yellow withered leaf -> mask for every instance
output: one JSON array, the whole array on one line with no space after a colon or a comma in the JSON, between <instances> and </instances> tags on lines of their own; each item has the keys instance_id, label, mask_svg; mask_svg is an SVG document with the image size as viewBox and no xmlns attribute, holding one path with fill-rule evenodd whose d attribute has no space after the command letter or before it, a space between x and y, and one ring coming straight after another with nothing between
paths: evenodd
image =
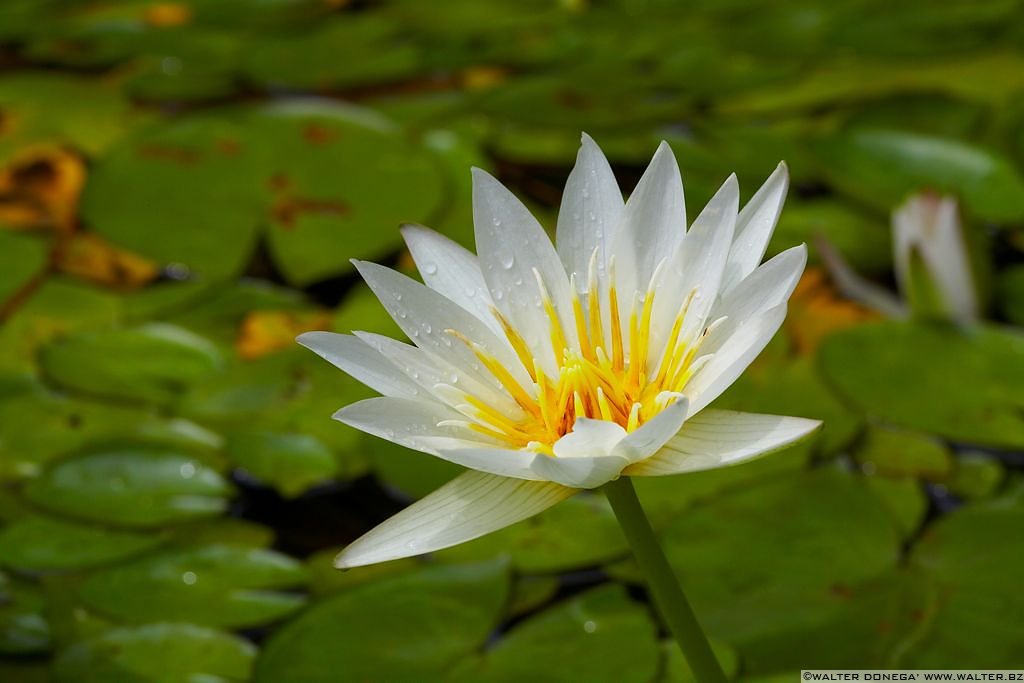
<instances>
[{"instance_id":1,"label":"yellow withered leaf","mask_svg":"<svg viewBox=\"0 0 1024 683\"><path fill-rule=\"evenodd\" d=\"M316 310L314 311L252 311L247 314L241 325L235 344L236 351L241 358L249 360L259 358L284 349L294 347L295 337L304 332L330 327L331 317L327 311Z\"/></svg>"}]
</instances>

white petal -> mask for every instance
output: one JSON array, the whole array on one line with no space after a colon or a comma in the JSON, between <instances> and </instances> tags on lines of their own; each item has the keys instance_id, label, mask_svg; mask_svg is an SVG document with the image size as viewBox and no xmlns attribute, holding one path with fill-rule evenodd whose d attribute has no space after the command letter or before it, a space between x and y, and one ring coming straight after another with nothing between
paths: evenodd
<instances>
[{"instance_id":1,"label":"white petal","mask_svg":"<svg viewBox=\"0 0 1024 683\"><path fill-rule=\"evenodd\" d=\"M635 252L635 286L642 289L646 288L656 266L665 256L673 253L684 238L686 231L686 215L682 181L676 160L668 143L662 142L625 206L619 244L624 246L615 253L626 252L631 244ZM619 282L624 293L628 293L626 282Z\"/></svg>"},{"instance_id":2,"label":"white petal","mask_svg":"<svg viewBox=\"0 0 1024 683\"><path fill-rule=\"evenodd\" d=\"M734 232L739 192L735 176L730 176L694 221L674 259L666 268L664 278L655 295L649 355L654 358L660 357L670 329L680 306L692 290L696 291L687 310L681 339L693 338L702 331L712 306L717 297Z\"/></svg>"},{"instance_id":3,"label":"white petal","mask_svg":"<svg viewBox=\"0 0 1024 683\"><path fill-rule=\"evenodd\" d=\"M653 456L628 468L624 473L633 476L661 476L710 469L734 464L781 449L804 437L820 426L820 420L717 410L705 410L689 419L679 434L670 440L663 449Z\"/></svg>"},{"instance_id":4,"label":"white petal","mask_svg":"<svg viewBox=\"0 0 1024 683\"><path fill-rule=\"evenodd\" d=\"M464 427L465 417L449 407L432 400L416 400L386 397L375 397L350 404L335 412L333 418L356 429L406 447L435 455L434 449L421 440L425 437L446 437L467 440L481 446L497 446L497 442L484 435Z\"/></svg>"},{"instance_id":5,"label":"white petal","mask_svg":"<svg viewBox=\"0 0 1024 683\"><path fill-rule=\"evenodd\" d=\"M672 402L659 413L631 433L616 446L614 453L623 456L632 464L649 457L663 447L665 443L677 434L682 427L686 418L688 410L688 401L684 398Z\"/></svg>"},{"instance_id":6,"label":"white petal","mask_svg":"<svg viewBox=\"0 0 1024 683\"><path fill-rule=\"evenodd\" d=\"M611 454L616 445L627 435L626 431L619 425L613 422L580 417L576 419L572 431L564 435L553 444L553 452L557 458L591 458Z\"/></svg>"},{"instance_id":7,"label":"white petal","mask_svg":"<svg viewBox=\"0 0 1024 683\"><path fill-rule=\"evenodd\" d=\"M470 373L440 356L383 335L358 331L354 334L367 345L378 351L380 355L386 358L411 381L418 385L428 394L453 407L456 406L448 399L452 392L444 393L438 389L442 386L454 386L496 408L511 419L516 420L525 418L525 412L489 373L483 380L478 378L479 373ZM459 404L465 399L459 398Z\"/></svg>"},{"instance_id":8,"label":"white petal","mask_svg":"<svg viewBox=\"0 0 1024 683\"><path fill-rule=\"evenodd\" d=\"M422 446L432 449L440 458L468 468L508 477L533 480L542 479L530 469L532 461L535 456L534 452L481 445L467 440L447 437L422 437L417 440Z\"/></svg>"},{"instance_id":9,"label":"white petal","mask_svg":"<svg viewBox=\"0 0 1024 683\"><path fill-rule=\"evenodd\" d=\"M386 267L363 261L354 261L357 269L394 320L417 346L446 358L465 372L485 381L489 373L483 370L475 370L480 364L471 350L447 330L454 330L477 343L493 356L528 390L531 385L531 379L507 341L499 337L484 323L464 309L430 288Z\"/></svg>"},{"instance_id":10,"label":"white petal","mask_svg":"<svg viewBox=\"0 0 1024 683\"><path fill-rule=\"evenodd\" d=\"M425 284L465 309L490 326L496 333L501 334L500 326L491 313L492 301L475 255L452 240L423 226L408 224L403 226L401 232Z\"/></svg>"},{"instance_id":11,"label":"white petal","mask_svg":"<svg viewBox=\"0 0 1024 683\"><path fill-rule=\"evenodd\" d=\"M569 176L563 194L558 216L556 235L557 251L568 274L575 274L579 289L586 288L590 256L597 250L597 264L599 279L605 280L608 255L617 235L624 205L622 194L607 159L594 141L584 133L576 164Z\"/></svg>"},{"instance_id":12,"label":"white petal","mask_svg":"<svg viewBox=\"0 0 1024 683\"><path fill-rule=\"evenodd\" d=\"M605 455L593 457L553 457L539 453L534 458L530 468L541 478L574 488L595 488L617 477L630 462L620 455Z\"/></svg>"},{"instance_id":13,"label":"white petal","mask_svg":"<svg viewBox=\"0 0 1024 683\"><path fill-rule=\"evenodd\" d=\"M788 189L789 178L787 165L783 161L742 209L737 220L735 239L730 253L725 275L722 282L722 291L727 291L752 272L762 259L781 212Z\"/></svg>"},{"instance_id":14,"label":"white petal","mask_svg":"<svg viewBox=\"0 0 1024 683\"><path fill-rule=\"evenodd\" d=\"M763 264L721 298L714 308L710 319L726 318L705 341L701 348L702 352L715 351L740 327L759 313L787 302L799 280L807 262L807 250L805 245L799 245L783 252Z\"/></svg>"},{"instance_id":15,"label":"white petal","mask_svg":"<svg viewBox=\"0 0 1024 683\"><path fill-rule=\"evenodd\" d=\"M687 383L683 391L690 401L689 416L694 415L716 398L741 374L764 348L775 334L783 322L787 306L783 304L759 314L748 321L726 340L706 364L701 367Z\"/></svg>"},{"instance_id":16,"label":"white petal","mask_svg":"<svg viewBox=\"0 0 1024 683\"><path fill-rule=\"evenodd\" d=\"M552 350L550 321L541 303L541 291L534 272L539 273L552 301L569 345L578 349L572 312L569 282L560 259L545 231L524 205L498 181L481 169L473 169L473 206L476 241L482 272L495 304L522 336L528 347L535 350L535 355L548 373L555 375L557 355L560 361L562 349Z\"/></svg>"},{"instance_id":17,"label":"white petal","mask_svg":"<svg viewBox=\"0 0 1024 683\"><path fill-rule=\"evenodd\" d=\"M386 357L360 339L353 336L320 331L303 333L295 340L365 385L386 396L411 398L420 393L417 385L408 378Z\"/></svg>"},{"instance_id":18,"label":"white petal","mask_svg":"<svg viewBox=\"0 0 1024 683\"><path fill-rule=\"evenodd\" d=\"M335 567L344 568L366 565L435 551L474 539L532 516L572 496L577 491L548 482L535 482L496 476L472 471L461 475L384 522L348 546L335 560Z\"/></svg>"}]
</instances>

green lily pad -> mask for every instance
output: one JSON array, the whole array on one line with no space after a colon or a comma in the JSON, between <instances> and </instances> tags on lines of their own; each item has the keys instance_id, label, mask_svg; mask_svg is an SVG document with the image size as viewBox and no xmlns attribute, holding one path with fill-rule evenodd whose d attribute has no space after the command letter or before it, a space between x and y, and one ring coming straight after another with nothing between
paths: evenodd
<instances>
[{"instance_id":1,"label":"green lily pad","mask_svg":"<svg viewBox=\"0 0 1024 683\"><path fill-rule=\"evenodd\" d=\"M314 596L322 596L349 590L357 586L423 568L423 563L420 558L406 558L339 571L333 564L340 548L332 548L312 554L305 562L309 575L309 589Z\"/></svg>"},{"instance_id":2,"label":"green lily pad","mask_svg":"<svg viewBox=\"0 0 1024 683\"><path fill-rule=\"evenodd\" d=\"M31 236L22 235L4 230L0 230L0 303L5 302L21 288L30 278L41 272L47 261L49 248L46 242Z\"/></svg>"},{"instance_id":3,"label":"green lily pad","mask_svg":"<svg viewBox=\"0 0 1024 683\"><path fill-rule=\"evenodd\" d=\"M337 464L331 451L314 437L300 434L288 434L265 432L240 432L229 435L226 448L227 455L234 464L258 480L272 486L288 497L297 496L312 486L331 480L337 471Z\"/></svg>"},{"instance_id":4,"label":"green lily pad","mask_svg":"<svg viewBox=\"0 0 1024 683\"><path fill-rule=\"evenodd\" d=\"M580 494L538 515L473 541L459 545L437 553L435 557L446 562L462 562L487 558L507 557L518 570L527 573L553 573L597 565L627 553L627 543L605 498L598 494Z\"/></svg>"},{"instance_id":5,"label":"green lily pad","mask_svg":"<svg viewBox=\"0 0 1024 683\"><path fill-rule=\"evenodd\" d=\"M94 638L79 642L61 652L53 664L54 680L58 683L163 683L247 681L256 652L256 646L236 636L191 624L162 623L130 628L114 629Z\"/></svg>"},{"instance_id":6,"label":"green lily pad","mask_svg":"<svg viewBox=\"0 0 1024 683\"><path fill-rule=\"evenodd\" d=\"M87 579L80 589L80 597L86 605L104 615L130 622L166 621L186 621L202 625L233 628L254 626L276 620L297 610L306 601L302 595L277 591L304 583L306 576L301 564L286 556L267 550L224 545L169 550L101 571Z\"/></svg>"},{"instance_id":7,"label":"green lily pad","mask_svg":"<svg viewBox=\"0 0 1024 683\"><path fill-rule=\"evenodd\" d=\"M115 562L142 553L159 545L166 540L166 536L108 529L39 516L28 516L19 519L0 530L0 564L15 570L33 572L83 569Z\"/></svg>"},{"instance_id":8,"label":"green lily pad","mask_svg":"<svg viewBox=\"0 0 1024 683\"><path fill-rule=\"evenodd\" d=\"M864 483L878 498L881 504L890 514L902 533L904 539L909 540L914 538L924 521L929 509L929 501L923 490L923 484L919 479L907 476L901 477L867 476Z\"/></svg>"},{"instance_id":9,"label":"green lily pad","mask_svg":"<svg viewBox=\"0 0 1024 683\"><path fill-rule=\"evenodd\" d=\"M993 327L979 327L964 331L945 326L887 322L856 327L831 336L821 349L821 365L829 381L852 402L871 415L894 424L973 444L1012 448L1024 448L1024 338L1012 331Z\"/></svg>"},{"instance_id":10,"label":"green lily pad","mask_svg":"<svg viewBox=\"0 0 1024 683\"><path fill-rule=\"evenodd\" d=\"M424 683L445 681L447 671L482 645L498 620L508 592L508 571L503 562L474 565L437 567L370 582L321 601L277 631L266 644L256 663L254 683L277 683L285 680L297 683L335 682L340 674L351 680L374 680L386 672L390 680L406 680Z\"/></svg>"},{"instance_id":11,"label":"green lily pad","mask_svg":"<svg viewBox=\"0 0 1024 683\"><path fill-rule=\"evenodd\" d=\"M4 121L0 129L0 163L8 161L18 151L33 147L70 145L90 154L101 152L123 134L133 118L129 102L124 98L115 85L98 79L43 72L22 72L9 74L0 79L0 120ZM66 106L68 102L75 102L73 109Z\"/></svg>"},{"instance_id":12,"label":"green lily pad","mask_svg":"<svg viewBox=\"0 0 1024 683\"><path fill-rule=\"evenodd\" d=\"M83 332L52 343L42 349L40 363L48 379L65 388L107 398L143 401L156 404L167 404L190 385L212 374L221 365L221 358L216 348L206 340L178 327L154 323L137 328L99 332Z\"/></svg>"},{"instance_id":13,"label":"green lily pad","mask_svg":"<svg viewBox=\"0 0 1024 683\"><path fill-rule=\"evenodd\" d=\"M817 630L839 618L849 606L852 589L893 569L899 559L901 536L893 520L874 495L853 476L835 469L821 469L799 475L772 479L761 485L734 490L678 516L664 531L663 542L668 557L709 633L736 646L749 672L802 666L796 660L816 651L797 646ZM870 651L871 643L854 643L844 656ZM820 652L823 662L830 650L823 647Z\"/></svg>"},{"instance_id":14,"label":"green lily pad","mask_svg":"<svg viewBox=\"0 0 1024 683\"><path fill-rule=\"evenodd\" d=\"M178 524L166 530L170 537L170 543L180 546L191 547L209 545L227 545L254 548L269 548L275 540L274 530L262 525L242 519L231 517L219 517Z\"/></svg>"},{"instance_id":15,"label":"green lily pad","mask_svg":"<svg viewBox=\"0 0 1024 683\"><path fill-rule=\"evenodd\" d=\"M869 428L855 453L856 459L866 471L892 477L910 476L933 480L941 480L948 476L953 468L953 462L949 451L941 442L923 435L880 428Z\"/></svg>"},{"instance_id":16,"label":"green lily pad","mask_svg":"<svg viewBox=\"0 0 1024 683\"><path fill-rule=\"evenodd\" d=\"M178 452L136 447L124 447L87 453L55 463L25 487L25 496L36 505L47 510L81 519L131 527L150 528L173 522L217 515L225 510L232 487L219 474L195 458Z\"/></svg>"},{"instance_id":17,"label":"green lily pad","mask_svg":"<svg viewBox=\"0 0 1024 683\"><path fill-rule=\"evenodd\" d=\"M1024 179L1010 161L999 154L955 139L934 137L895 130L862 128L845 131L817 145L821 165L835 184L858 199L885 211L902 202L909 193L929 189L959 196L970 213L984 220L1006 222L1024 219Z\"/></svg>"},{"instance_id":18,"label":"green lily pad","mask_svg":"<svg viewBox=\"0 0 1024 683\"><path fill-rule=\"evenodd\" d=\"M1019 587L1020 545L1009 540L1019 538L1024 522L1024 509L1018 496L964 507L938 522L928 530L911 555L911 567L935 586L935 596L930 607L930 623L922 629L899 664L907 668L1017 667L1024 647L1024 629L1018 616L1024 608Z\"/></svg>"},{"instance_id":19,"label":"green lily pad","mask_svg":"<svg viewBox=\"0 0 1024 683\"><path fill-rule=\"evenodd\" d=\"M660 648L653 623L645 608L630 600L622 586L609 585L594 590L545 610L515 627L475 662L463 664L453 681L476 681L491 683L509 683L528 680L549 683L584 681L599 683L618 683L622 681L652 681L659 668Z\"/></svg>"},{"instance_id":20,"label":"green lily pad","mask_svg":"<svg viewBox=\"0 0 1024 683\"><path fill-rule=\"evenodd\" d=\"M993 496L1006 479L1006 469L1000 461L984 454L967 452L958 455L952 475L945 483L949 491L960 498L967 500L982 500Z\"/></svg>"},{"instance_id":21,"label":"green lily pad","mask_svg":"<svg viewBox=\"0 0 1024 683\"><path fill-rule=\"evenodd\" d=\"M119 301L114 295L94 287L76 282L70 279L50 276L26 302L19 307L0 329L0 369L8 371L35 370L37 350L40 346L58 336L82 329L101 329L111 327L117 319L119 311Z\"/></svg>"},{"instance_id":22,"label":"green lily pad","mask_svg":"<svg viewBox=\"0 0 1024 683\"><path fill-rule=\"evenodd\" d=\"M49 650L52 644L51 630L44 612L45 606L43 596L33 585L24 582L7 581L3 574L0 574L0 654L12 654L19 655L43 653Z\"/></svg>"},{"instance_id":23,"label":"green lily pad","mask_svg":"<svg viewBox=\"0 0 1024 683\"><path fill-rule=\"evenodd\" d=\"M407 140L384 120L365 110L309 100L200 115L148 131L114 149L91 175L82 200L83 217L100 233L121 245L163 263L180 263L211 280L236 274L248 259L260 227L268 226L267 239L275 262L291 283L302 284L350 271L349 258L382 256L399 244L398 224L428 217L440 200L444 185L430 153Z\"/></svg>"}]
</instances>

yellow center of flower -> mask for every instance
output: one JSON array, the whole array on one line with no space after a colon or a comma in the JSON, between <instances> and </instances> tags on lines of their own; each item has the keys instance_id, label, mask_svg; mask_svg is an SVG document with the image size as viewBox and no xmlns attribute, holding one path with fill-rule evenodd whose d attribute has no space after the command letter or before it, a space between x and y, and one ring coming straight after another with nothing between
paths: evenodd
<instances>
[{"instance_id":1,"label":"yellow center of flower","mask_svg":"<svg viewBox=\"0 0 1024 683\"><path fill-rule=\"evenodd\" d=\"M572 282L572 304L574 325L580 349L568 345L562 323L539 273L535 271L548 324L557 374L546 373L541 362L507 318L495 308L491 308L515 352L531 377L534 386L525 387L492 355L456 330L447 331L469 346L481 363L491 372L526 414L526 419L511 419L475 396L464 396L473 417L469 427L514 447L525 448L553 455L551 445L571 430L578 416L614 422L630 432L661 411L680 393L701 362L696 353L714 324L697 335L685 335L683 322L697 290L691 291L678 308L661 355L649 358L654 291L650 286L644 296L634 296L627 324L621 324L619 295L614 284L614 267L609 270L610 287L599 287L592 263L588 289L581 293ZM610 323L605 325L604 310Z\"/></svg>"}]
</instances>

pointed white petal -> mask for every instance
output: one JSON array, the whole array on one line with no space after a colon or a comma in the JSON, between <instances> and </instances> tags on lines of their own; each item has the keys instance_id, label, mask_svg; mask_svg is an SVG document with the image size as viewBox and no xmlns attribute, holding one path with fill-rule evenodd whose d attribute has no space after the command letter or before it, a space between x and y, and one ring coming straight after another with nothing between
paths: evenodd
<instances>
[{"instance_id":1,"label":"pointed white petal","mask_svg":"<svg viewBox=\"0 0 1024 683\"><path fill-rule=\"evenodd\" d=\"M820 421L800 418L716 410L705 410L689 419L678 435L668 441L664 448L650 458L629 467L624 473L633 476L661 476L710 469L735 464L778 450L795 442L809 434L820 426Z\"/></svg>"},{"instance_id":2,"label":"pointed white petal","mask_svg":"<svg viewBox=\"0 0 1024 683\"><path fill-rule=\"evenodd\" d=\"M335 567L346 568L370 564L435 551L477 538L532 516L572 496L577 491L548 482L534 482L496 476L472 471L461 475L384 522L348 546L335 560Z\"/></svg>"},{"instance_id":3,"label":"pointed white petal","mask_svg":"<svg viewBox=\"0 0 1024 683\"><path fill-rule=\"evenodd\" d=\"M759 313L787 302L799 280L807 262L807 250L805 245L798 245L779 254L760 266L722 297L714 308L710 318L717 319L724 316L726 320L714 330L701 347L702 352L713 352L740 327Z\"/></svg>"},{"instance_id":4,"label":"pointed white petal","mask_svg":"<svg viewBox=\"0 0 1024 683\"><path fill-rule=\"evenodd\" d=\"M702 211L686 234L682 245L671 262L666 265L662 282L656 291L653 305L651 338L648 353L651 358L660 358L679 307L691 291L696 291L687 310L681 339L692 339L702 331L712 306L717 297L734 232L739 192L735 176L730 176Z\"/></svg>"},{"instance_id":5,"label":"pointed white petal","mask_svg":"<svg viewBox=\"0 0 1024 683\"><path fill-rule=\"evenodd\" d=\"M447 437L422 437L417 440L422 446L432 449L440 458L468 468L508 477L532 480L542 479L530 469L532 461L535 456L534 452L481 445L467 440Z\"/></svg>"},{"instance_id":6,"label":"pointed white petal","mask_svg":"<svg viewBox=\"0 0 1024 683\"><path fill-rule=\"evenodd\" d=\"M617 477L630 462L620 455L604 455L593 457L553 457L539 453L534 458L530 468L543 479L555 482L571 488L595 488Z\"/></svg>"},{"instance_id":7,"label":"pointed white petal","mask_svg":"<svg viewBox=\"0 0 1024 683\"><path fill-rule=\"evenodd\" d=\"M558 255L544 230L524 205L496 179L480 169L473 169L473 206L476 241L482 272L495 304L517 330L549 373L554 374L556 367L556 352L560 360L562 349L552 350L550 321L541 302L542 296L535 272L539 274L555 308L568 343L577 348L572 312L569 281Z\"/></svg>"},{"instance_id":8,"label":"pointed white petal","mask_svg":"<svg viewBox=\"0 0 1024 683\"><path fill-rule=\"evenodd\" d=\"M408 224L403 226L401 232L425 284L465 309L490 326L496 333L501 334L500 326L491 313L492 302L476 256L452 240L423 226Z\"/></svg>"},{"instance_id":9,"label":"pointed white petal","mask_svg":"<svg viewBox=\"0 0 1024 683\"><path fill-rule=\"evenodd\" d=\"M722 292L728 291L754 270L763 257L779 217L788 189L789 179L787 166L783 161L742 209L737 220L735 237L722 285Z\"/></svg>"},{"instance_id":10,"label":"pointed white petal","mask_svg":"<svg viewBox=\"0 0 1024 683\"><path fill-rule=\"evenodd\" d=\"M435 450L420 439L424 437L444 437L468 440L482 446L497 446L497 442L486 436L460 425L466 421L464 416L451 408L432 400L416 400L386 397L375 397L350 404L336 411L333 418L356 429L406 447L435 455Z\"/></svg>"},{"instance_id":11,"label":"pointed white petal","mask_svg":"<svg viewBox=\"0 0 1024 683\"><path fill-rule=\"evenodd\" d=\"M363 261L354 261L356 267L393 319L417 346L448 359L468 374L486 382L488 373L484 370L475 370L480 364L471 350L447 330L454 330L477 343L493 356L527 389L531 386L531 379L507 341L499 337L484 323L464 309L430 288L386 267Z\"/></svg>"},{"instance_id":12,"label":"pointed white petal","mask_svg":"<svg viewBox=\"0 0 1024 683\"><path fill-rule=\"evenodd\" d=\"M598 145L584 132L576 163L566 183L558 216L556 235L557 251L568 274L575 274L577 283L582 290L587 284L589 260L596 249L598 274L601 281L605 280L608 255L617 235L624 205L622 194L608 162Z\"/></svg>"},{"instance_id":13,"label":"pointed white petal","mask_svg":"<svg viewBox=\"0 0 1024 683\"><path fill-rule=\"evenodd\" d=\"M721 344L709 361L699 369L687 383L683 391L690 401L689 416L696 414L722 393L727 387L733 383L765 347L781 326L786 314L786 305L784 304L767 310L750 319Z\"/></svg>"},{"instance_id":14,"label":"pointed white petal","mask_svg":"<svg viewBox=\"0 0 1024 683\"><path fill-rule=\"evenodd\" d=\"M451 391L443 392L439 387L456 387L494 407L513 420L525 418L525 412L493 377L489 374L482 380L478 378L479 373L470 372L450 362L443 357L383 335L358 331L354 334L367 345L376 350L382 357L386 358L411 381L423 389L423 393L434 396L438 400L451 406L464 402L464 397L453 404L449 399Z\"/></svg>"},{"instance_id":15,"label":"pointed white petal","mask_svg":"<svg viewBox=\"0 0 1024 683\"><path fill-rule=\"evenodd\" d=\"M623 215L620 240L624 240L629 244L616 252L625 251L631 244L635 252L636 286L646 288L657 264L667 255L671 254L682 241L686 231L686 215L682 181L676 159L667 143L662 141L644 174L626 203Z\"/></svg>"},{"instance_id":16,"label":"pointed white petal","mask_svg":"<svg viewBox=\"0 0 1024 683\"><path fill-rule=\"evenodd\" d=\"M614 453L623 456L631 463L635 463L651 456L664 446L667 442L677 434L683 426L688 410L688 402L684 397L672 402L653 418L631 433L616 446Z\"/></svg>"},{"instance_id":17,"label":"pointed white petal","mask_svg":"<svg viewBox=\"0 0 1024 683\"><path fill-rule=\"evenodd\" d=\"M626 436L626 431L618 424L611 422L586 418L576 418L572 431L558 439L553 446L553 452L557 458L591 458L610 454L618 443Z\"/></svg>"},{"instance_id":18,"label":"pointed white petal","mask_svg":"<svg viewBox=\"0 0 1024 683\"><path fill-rule=\"evenodd\" d=\"M353 336L320 331L303 333L296 341L364 384L385 396L411 398L419 394L419 387L407 377L387 358L360 339Z\"/></svg>"}]
</instances>

